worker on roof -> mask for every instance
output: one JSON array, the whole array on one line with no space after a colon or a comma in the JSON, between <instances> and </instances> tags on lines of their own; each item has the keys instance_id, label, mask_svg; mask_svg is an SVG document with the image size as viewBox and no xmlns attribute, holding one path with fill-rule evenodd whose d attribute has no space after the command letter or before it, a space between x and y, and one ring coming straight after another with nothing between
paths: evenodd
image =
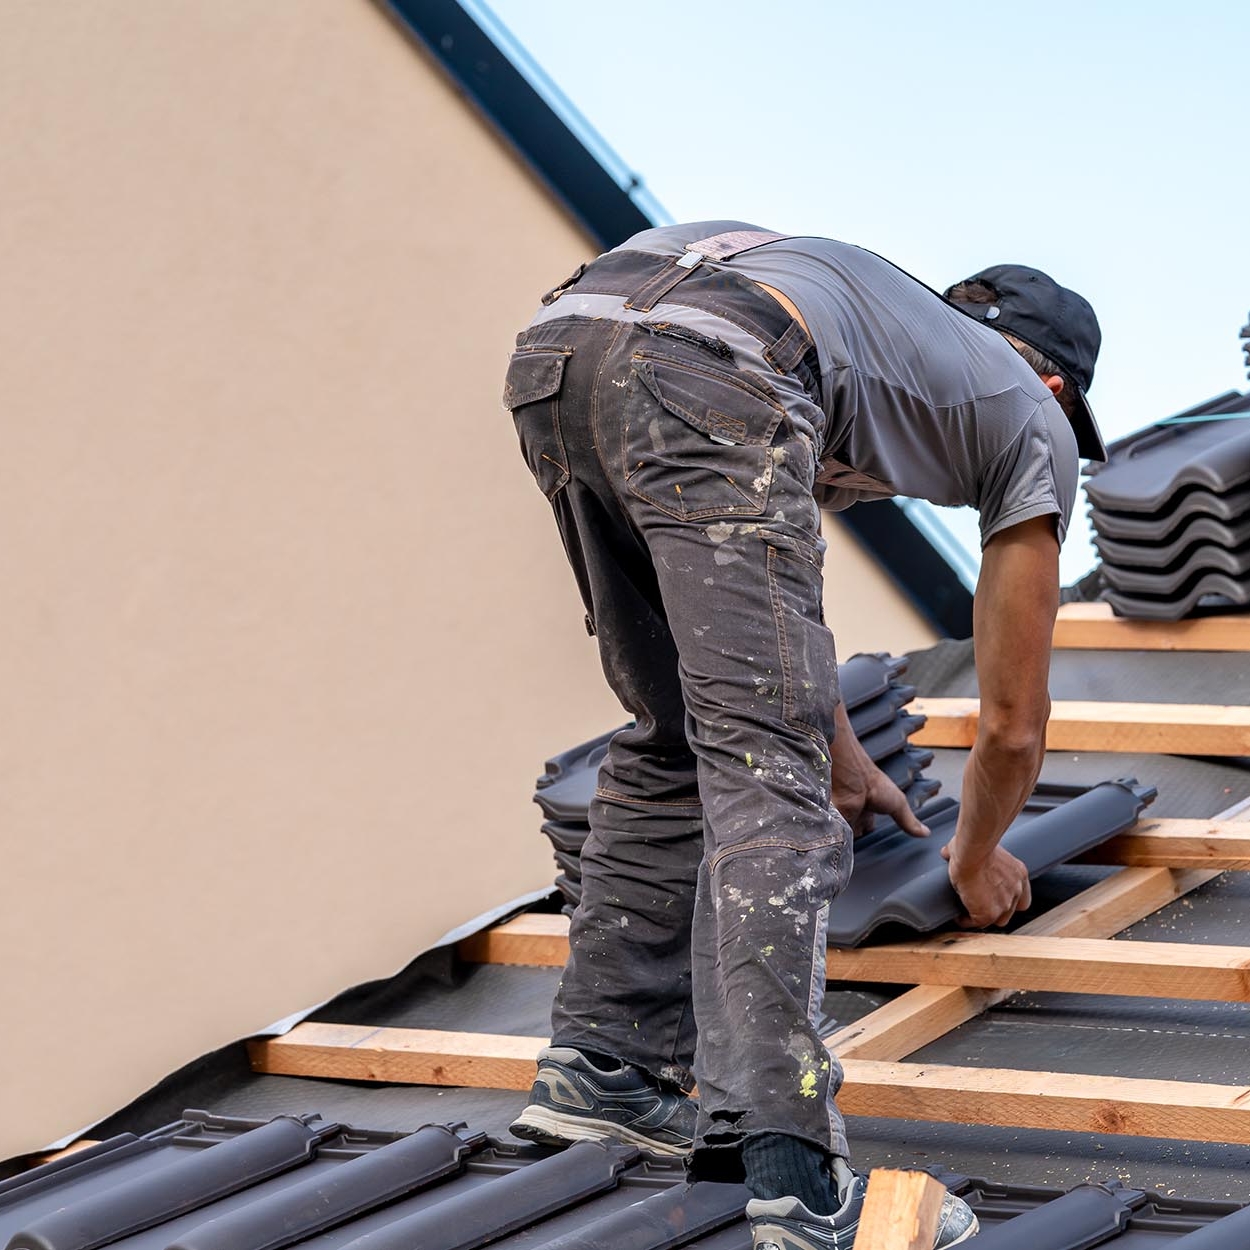
<instances>
[{"instance_id":1,"label":"worker on roof","mask_svg":"<svg viewBox=\"0 0 1250 1250\"><path fill-rule=\"evenodd\" d=\"M599 776L582 863L583 895L570 927L570 955L553 1008L553 1039L513 1133L552 1144L608 1137L691 1158L695 1177L745 1180L756 1250L849 1247L864 1195L835 1102L842 1070L818 1034L828 909L851 873L853 834L881 814L917 837L928 831L858 744L838 695L834 641L822 618L823 555L819 510L897 494L979 509L984 552L974 614L981 713L948 867L971 926L1004 925L1031 901L1027 868L998 844L1032 790L1043 760L1050 640L1058 599L1058 554L1076 494L1079 457L1106 459L1086 398L1101 337L1089 303L1033 268L1001 264L939 295L876 255L848 244L720 221L645 230L550 291L512 356L504 389L532 475L551 503L610 685L637 723L614 736ZM977 1231L972 1211L948 1195L935 1246L955 1246ZM833 594L855 595L833 569Z\"/></svg>"}]
</instances>

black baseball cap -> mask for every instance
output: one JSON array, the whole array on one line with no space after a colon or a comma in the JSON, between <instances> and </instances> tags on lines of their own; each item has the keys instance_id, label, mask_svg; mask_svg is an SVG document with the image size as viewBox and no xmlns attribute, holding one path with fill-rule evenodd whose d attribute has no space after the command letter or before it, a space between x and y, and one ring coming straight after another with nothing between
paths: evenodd
<instances>
[{"instance_id":1,"label":"black baseball cap","mask_svg":"<svg viewBox=\"0 0 1250 1250\"><path fill-rule=\"evenodd\" d=\"M997 329L1011 334L1056 362L1077 389L1075 409L1071 418L1079 453L1084 459L1106 462L1106 448L1085 395L1092 381L1102 333L1091 305L1079 294L1058 284L1044 272L1026 266L1007 264L989 267L964 281L984 284L996 294L994 303L971 303L950 299L951 287L943 296L961 311Z\"/></svg>"}]
</instances>

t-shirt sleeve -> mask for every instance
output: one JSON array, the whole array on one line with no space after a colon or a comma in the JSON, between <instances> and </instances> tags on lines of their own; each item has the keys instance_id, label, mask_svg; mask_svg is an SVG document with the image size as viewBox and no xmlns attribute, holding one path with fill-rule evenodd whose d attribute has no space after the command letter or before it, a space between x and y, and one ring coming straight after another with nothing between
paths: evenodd
<instances>
[{"instance_id":1,"label":"t-shirt sleeve","mask_svg":"<svg viewBox=\"0 0 1250 1250\"><path fill-rule=\"evenodd\" d=\"M1074 505L1078 482L1079 459L1071 426L1056 400L1050 398L1040 403L1014 441L989 465L980 483L979 509L982 546L1000 531L1038 516L1055 515L1059 542L1063 542Z\"/></svg>"}]
</instances>

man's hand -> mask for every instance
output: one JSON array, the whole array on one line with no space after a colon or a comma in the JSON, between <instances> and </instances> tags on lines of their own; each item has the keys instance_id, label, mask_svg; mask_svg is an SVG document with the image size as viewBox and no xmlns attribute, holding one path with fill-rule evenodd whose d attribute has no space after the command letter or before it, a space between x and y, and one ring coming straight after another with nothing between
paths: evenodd
<instances>
[{"instance_id":1,"label":"man's hand","mask_svg":"<svg viewBox=\"0 0 1250 1250\"><path fill-rule=\"evenodd\" d=\"M1027 868L1024 863L999 846L994 847L988 857L977 861L966 861L960 855L956 840L941 849L943 857L949 861L950 880L966 910L966 915L957 922L964 928L1004 927L1016 912L1026 910L1031 904L1031 890Z\"/></svg>"},{"instance_id":2,"label":"man's hand","mask_svg":"<svg viewBox=\"0 0 1250 1250\"><path fill-rule=\"evenodd\" d=\"M856 738L844 706L840 704L836 712L836 736L831 744L832 802L857 837L872 830L876 814L888 817L910 836L927 837L930 831L915 815L902 791L873 763Z\"/></svg>"},{"instance_id":3,"label":"man's hand","mask_svg":"<svg viewBox=\"0 0 1250 1250\"><path fill-rule=\"evenodd\" d=\"M882 772L869 762L866 771L855 771L853 775L834 773L832 789L833 804L851 827L856 837L871 831L878 815L891 819L904 831L912 836L927 837L930 831L916 816L902 791Z\"/></svg>"}]
</instances>

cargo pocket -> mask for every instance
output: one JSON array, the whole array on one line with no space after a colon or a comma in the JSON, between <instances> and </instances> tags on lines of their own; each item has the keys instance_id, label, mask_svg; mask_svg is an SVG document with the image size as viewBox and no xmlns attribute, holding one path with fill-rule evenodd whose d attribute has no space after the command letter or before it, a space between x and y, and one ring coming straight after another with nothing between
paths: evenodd
<instances>
[{"instance_id":1,"label":"cargo pocket","mask_svg":"<svg viewBox=\"0 0 1250 1250\"><path fill-rule=\"evenodd\" d=\"M768 546L767 575L780 652L783 683L783 718L787 724L826 744L834 734L834 711L839 695L834 637L824 622L822 600L823 579L821 554L816 547L786 535L761 531L760 536Z\"/></svg>"},{"instance_id":2,"label":"cargo pocket","mask_svg":"<svg viewBox=\"0 0 1250 1250\"><path fill-rule=\"evenodd\" d=\"M772 441L785 412L766 382L744 372L637 352L622 427L623 460L628 490L679 520L689 520L728 515L761 515L766 508L774 471Z\"/></svg>"},{"instance_id":3,"label":"cargo pocket","mask_svg":"<svg viewBox=\"0 0 1250 1250\"><path fill-rule=\"evenodd\" d=\"M569 480L569 467L559 424L559 396L570 349L544 347L519 350L513 354L506 375L503 404L512 414L523 453L540 488L550 500Z\"/></svg>"}]
</instances>

